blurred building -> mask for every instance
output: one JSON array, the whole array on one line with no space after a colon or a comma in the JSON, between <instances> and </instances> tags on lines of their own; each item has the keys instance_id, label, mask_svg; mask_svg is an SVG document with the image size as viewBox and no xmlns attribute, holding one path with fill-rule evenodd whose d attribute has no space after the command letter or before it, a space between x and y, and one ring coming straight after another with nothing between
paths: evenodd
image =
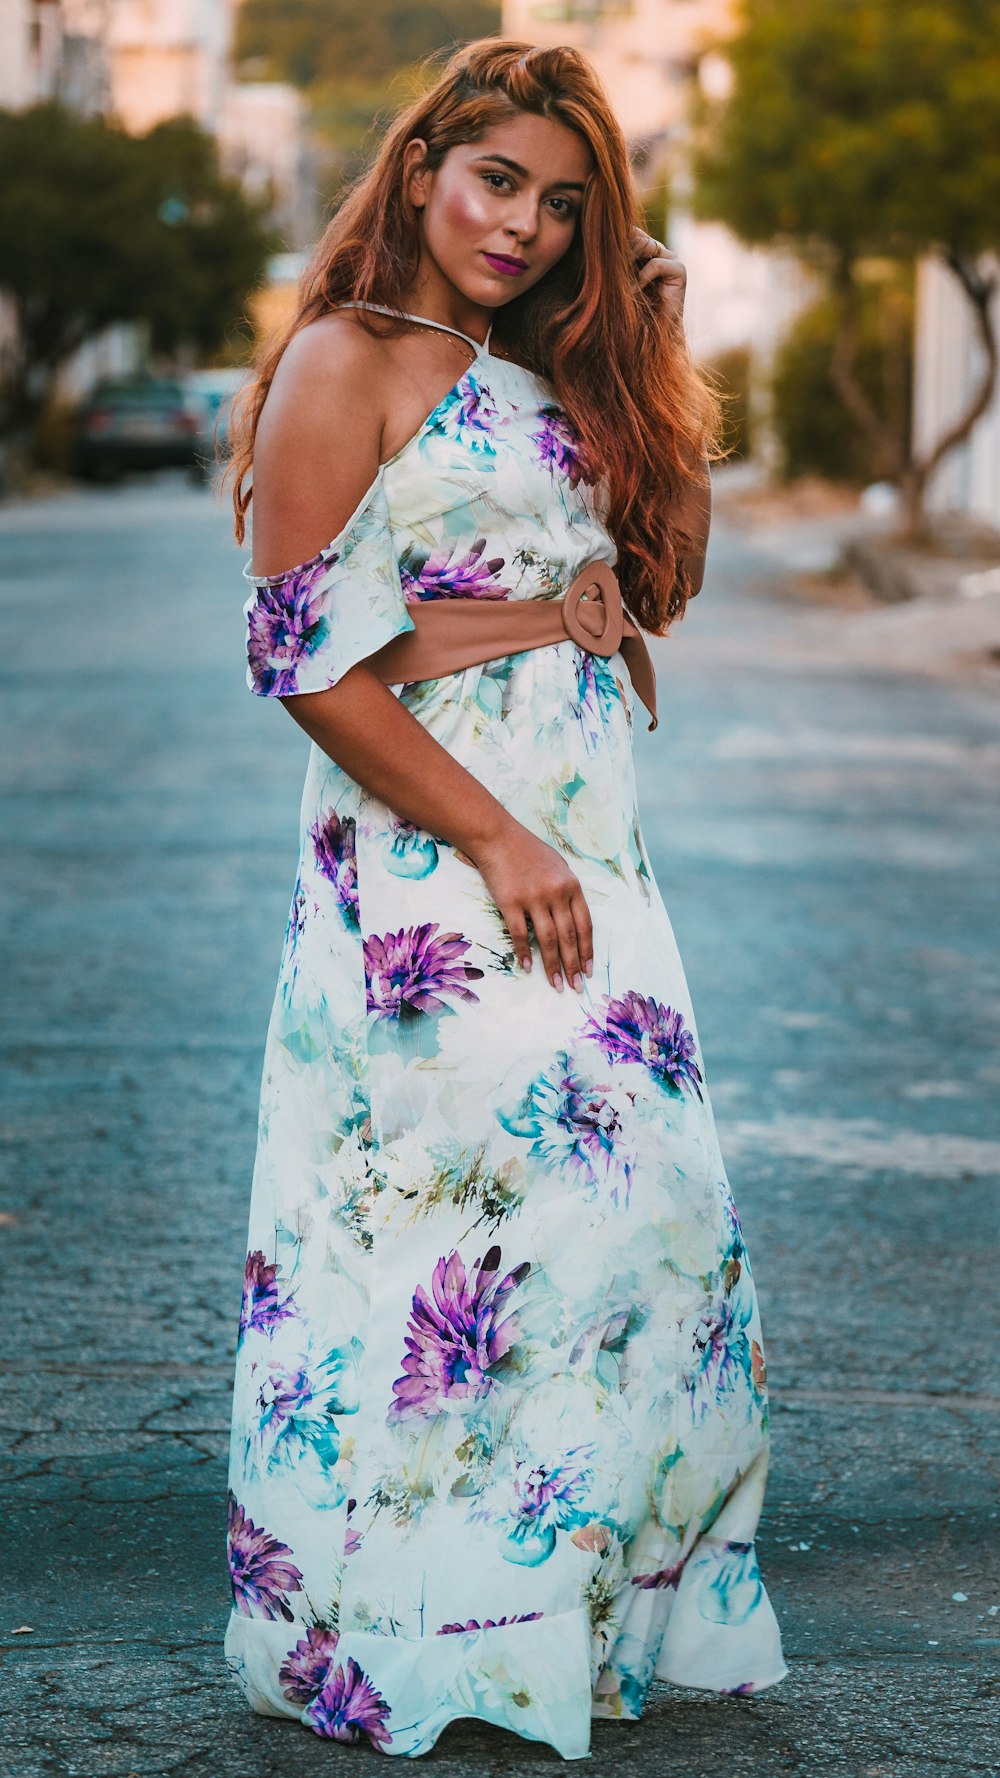
<instances>
[{"instance_id":1,"label":"blurred building","mask_svg":"<svg viewBox=\"0 0 1000 1778\"><path fill-rule=\"evenodd\" d=\"M627 132L642 182L647 170L659 170L671 144L684 138L690 90L710 44L733 33L739 23L739 0L599 0L505 0L503 11L504 34L546 46L568 43L583 51L594 63Z\"/></svg>"},{"instance_id":2,"label":"blurred building","mask_svg":"<svg viewBox=\"0 0 1000 1778\"><path fill-rule=\"evenodd\" d=\"M112 110L131 134L142 134L166 119L181 115L193 117L208 133L217 133L228 72L232 0L107 0L104 39L110 67Z\"/></svg>"},{"instance_id":3,"label":"blurred building","mask_svg":"<svg viewBox=\"0 0 1000 1778\"><path fill-rule=\"evenodd\" d=\"M109 0L0 0L0 106L19 110L40 102L56 100L85 115L106 111L109 100L108 66L102 35Z\"/></svg>"},{"instance_id":4,"label":"blurred building","mask_svg":"<svg viewBox=\"0 0 1000 1778\"><path fill-rule=\"evenodd\" d=\"M658 233L654 201L662 189L666 238L688 267L687 332L693 354L705 363L745 357L757 441L767 457L766 394L774 351L796 317L817 292L814 281L794 255L771 248L746 248L725 226L696 221L688 209L691 108L699 87L710 99L725 97L731 79L724 44L741 26L741 0L508 0L503 3L504 34L545 45L570 44L584 52L595 66L626 135L639 188L654 204L650 220Z\"/></svg>"},{"instance_id":5,"label":"blurred building","mask_svg":"<svg viewBox=\"0 0 1000 1778\"><path fill-rule=\"evenodd\" d=\"M918 454L929 450L961 414L984 373L985 353L977 332L972 308L957 279L937 256L928 256L918 267L916 339L914 371L914 444ZM960 512L1000 529L1000 381L990 405L966 441L947 456L934 477L927 497L931 511ZM992 256L999 287L993 298L994 325L1000 335L1000 260Z\"/></svg>"},{"instance_id":6,"label":"blurred building","mask_svg":"<svg viewBox=\"0 0 1000 1778\"><path fill-rule=\"evenodd\" d=\"M297 88L280 83L237 83L232 77L233 18L240 0L0 0L0 107L19 109L54 100L81 114L111 116L133 134L142 134L174 116L190 116L218 141L222 168L241 182L250 197L264 201L273 226L288 249L300 249L311 239L316 223L317 200L305 106ZM131 374L143 361L147 349L142 328L119 323L87 342L64 368L59 384L65 397L77 400L101 377ZM265 289L272 304L287 298L289 255L280 256ZM0 291L0 356L15 347L13 312Z\"/></svg>"},{"instance_id":7,"label":"blurred building","mask_svg":"<svg viewBox=\"0 0 1000 1778\"><path fill-rule=\"evenodd\" d=\"M108 114L133 134L142 134L171 117L189 116L218 139L223 167L242 182L249 195L267 200L276 229L291 247L303 246L316 224L316 206L305 107L297 88L281 83L236 83L232 77L233 19L240 0L0 0L0 105L16 109L54 99L83 114Z\"/></svg>"},{"instance_id":8,"label":"blurred building","mask_svg":"<svg viewBox=\"0 0 1000 1778\"><path fill-rule=\"evenodd\" d=\"M231 83L224 91L217 133L223 167L232 176L239 179L248 195L266 203L275 230L290 248L303 247L310 239L316 226L316 182L305 103L299 90L286 82Z\"/></svg>"}]
</instances>

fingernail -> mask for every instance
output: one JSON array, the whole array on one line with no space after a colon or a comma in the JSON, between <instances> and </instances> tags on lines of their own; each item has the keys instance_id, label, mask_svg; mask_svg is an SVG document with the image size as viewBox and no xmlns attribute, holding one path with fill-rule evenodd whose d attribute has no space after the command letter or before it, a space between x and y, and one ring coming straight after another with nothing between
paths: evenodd
<instances>
[{"instance_id":1,"label":"fingernail","mask_svg":"<svg viewBox=\"0 0 1000 1778\"><path fill-rule=\"evenodd\" d=\"M585 973L588 979L593 975L593 960L591 959L585 963Z\"/></svg>"},{"instance_id":2,"label":"fingernail","mask_svg":"<svg viewBox=\"0 0 1000 1778\"><path fill-rule=\"evenodd\" d=\"M520 958L520 966L525 973L530 973L532 965L530 955Z\"/></svg>"},{"instance_id":3,"label":"fingernail","mask_svg":"<svg viewBox=\"0 0 1000 1778\"><path fill-rule=\"evenodd\" d=\"M583 978L578 972L572 979L572 985L575 991L579 994L583 988Z\"/></svg>"},{"instance_id":4,"label":"fingernail","mask_svg":"<svg viewBox=\"0 0 1000 1778\"><path fill-rule=\"evenodd\" d=\"M557 973L552 977L552 983L557 992L562 992L564 985L562 976Z\"/></svg>"}]
</instances>

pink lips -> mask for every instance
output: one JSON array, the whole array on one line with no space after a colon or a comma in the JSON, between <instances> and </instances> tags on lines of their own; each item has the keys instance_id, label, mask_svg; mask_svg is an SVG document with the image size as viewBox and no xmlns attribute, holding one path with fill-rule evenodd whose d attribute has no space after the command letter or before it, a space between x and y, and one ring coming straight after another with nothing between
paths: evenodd
<instances>
[{"instance_id":1,"label":"pink lips","mask_svg":"<svg viewBox=\"0 0 1000 1778\"><path fill-rule=\"evenodd\" d=\"M507 276L520 276L528 269L526 262L484 252L484 257L489 265L496 271Z\"/></svg>"}]
</instances>

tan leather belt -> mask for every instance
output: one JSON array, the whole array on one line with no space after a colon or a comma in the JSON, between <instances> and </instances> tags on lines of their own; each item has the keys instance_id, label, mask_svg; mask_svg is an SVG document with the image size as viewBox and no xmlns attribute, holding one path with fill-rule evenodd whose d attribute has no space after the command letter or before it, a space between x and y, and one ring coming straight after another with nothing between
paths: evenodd
<instances>
[{"instance_id":1,"label":"tan leather belt","mask_svg":"<svg viewBox=\"0 0 1000 1778\"><path fill-rule=\"evenodd\" d=\"M608 564L597 560L577 574L560 600L479 600L468 597L414 603L407 607L415 627L371 655L365 662L387 684L411 683L442 677L470 666L569 640L604 659L621 650L636 692L650 714L650 731L657 727L655 673L642 632L625 616L617 577Z\"/></svg>"}]
</instances>

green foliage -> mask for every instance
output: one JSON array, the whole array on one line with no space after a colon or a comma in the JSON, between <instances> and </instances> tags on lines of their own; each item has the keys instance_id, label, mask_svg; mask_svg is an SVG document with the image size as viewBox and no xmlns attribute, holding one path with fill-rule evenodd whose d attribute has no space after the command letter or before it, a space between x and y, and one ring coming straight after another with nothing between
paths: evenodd
<instances>
[{"instance_id":1,"label":"green foliage","mask_svg":"<svg viewBox=\"0 0 1000 1778\"><path fill-rule=\"evenodd\" d=\"M880 444L851 416L834 387L830 370L839 321L833 300L826 297L801 315L776 355L771 384L772 420L780 452L782 473L786 480L809 473L860 486L892 474L895 464L885 460ZM859 384L895 433L903 450L910 426L912 295L905 279L863 284L856 375Z\"/></svg>"},{"instance_id":2,"label":"green foliage","mask_svg":"<svg viewBox=\"0 0 1000 1778\"><path fill-rule=\"evenodd\" d=\"M1000 0L785 0L746 0L747 30L727 49L736 79L732 99L702 111L703 146L697 160L699 214L724 220L750 243L783 237L832 249L841 256L874 251L915 254L939 244L969 256L1000 243Z\"/></svg>"},{"instance_id":3,"label":"green foliage","mask_svg":"<svg viewBox=\"0 0 1000 1778\"><path fill-rule=\"evenodd\" d=\"M728 99L702 102L697 123L695 211L724 221L748 243L785 242L828 275L836 309L798 331L776 385L788 469L809 467L862 480L873 473L896 479L903 493L907 527L918 535L927 480L942 457L966 436L993 396L997 359L989 277L979 267L979 255L1000 245L1000 0L745 0L745 30L726 49L735 79ZM859 277L864 260L875 254L910 263L928 251L944 257L975 309L977 331L986 348L986 368L952 428L917 459L902 417L907 409L901 348L883 349L877 375L865 336L867 297ZM803 387L796 389L789 365L795 363Z\"/></svg>"},{"instance_id":4,"label":"green foliage","mask_svg":"<svg viewBox=\"0 0 1000 1778\"><path fill-rule=\"evenodd\" d=\"M722 444L729 458L739 460L749 458L753 452L752 373L752 356L748 348L734 347L720 352L702 366L723 402Z\"/></svg>"},{"instance_id":5,"label":"green foliage","mask_svg":"<svg viewBox=\"0 0 1000 1778\"><path fill-rule=\"evenodd\" d=\"M497 0L442 0L417 6L410 0L329 0L245 0L237 16L236 59L259 63L269 77L287 80L305 89L318 85L384 84L400 69L451 45L498 32L502 10Z\"/></svg>"},{"instance_id":6,"label":"green foliage","mask_svg":"<svg viewBox=\"0 0 1000 1778\"><path fill-rule=\"evenodd\" d=\"M263 224L261 207L249 203L237 181L220 177L215 143L186 118L163 123L136 144L143 158L142 183L147 216L155 214L157 227L146 237L143 317L151 323L153 345L168 350L184 340L206 351L216 346L228 324L241 315L247 292L260 274L274 245Z\"/></svg>"},{"instance_id":7,"label":"green foliage","mask_svg":"<svg viewBox=\"0 0 1000 1778\"><path fill-rule=\"evenodd\" d=\"M53 371L85 340L116 321L147 321L153 346L167 351L186 341L206 350L216 346L228 323L241 313L247 290L261 270L270 247L258 214L235 184L219 175L214 143L189 120L170 121L137 140L98 118L82 118L49 103L20 113L0 112L0 161L7 173L0 185L0 285L16 305L23 361L9 404L23 414L40 406Z\"/></svg>"}]
</instances>

